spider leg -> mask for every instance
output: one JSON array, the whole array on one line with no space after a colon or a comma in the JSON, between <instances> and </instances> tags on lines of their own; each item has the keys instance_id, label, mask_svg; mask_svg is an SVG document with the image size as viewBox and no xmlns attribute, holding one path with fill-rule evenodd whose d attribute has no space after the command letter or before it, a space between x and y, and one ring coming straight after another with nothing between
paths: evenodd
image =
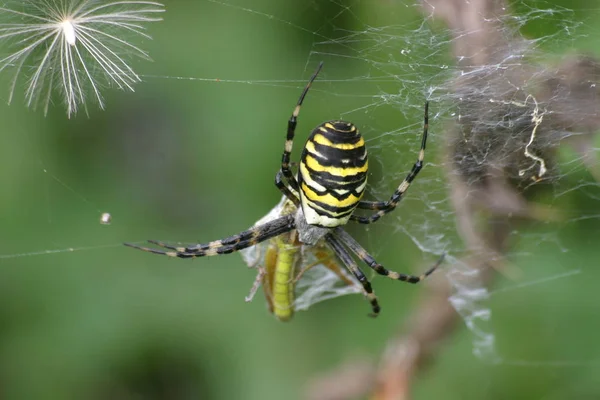
<instances>
[{"instance_id":1,"label":"spider leg","mask_svg":"<svg viewBox=\"0 0 600 400\"><path fill-rule=\"evenodd\" d=\"M286 185L282 178L283 173L280 169L276 175L275 182L275 184L280 191L291 201L293 202L296 207L300 207L300 202L297 194L294 193L290 187Z\"/></svg>"},{"instance_id":2,"label":"spider leg","mask_svg":"<svg viewBox=\"0 0 600 400\"><path fill-rule=\"evenodd\" d=\"M185 258L194 258L198 257L219 255L232 253L255 245L262 240L245 240L233 245L222 246L209 249L192 252L176 251L166 251L154 248L140 246L128 243L124 243L126 246L153 253L172 257ZM285 230L264 238L263 240L269 239L269 238L285 232ZM159 245L163 244L159 242L151 242Z\"/></svg>"},{"instance_id":3,"label":"spider leg","mask_svg":"<svg viewBox=\"0 0 600 400\"><path fill-rule=\"evenodd\" d=\"M280 170L292 189L298 191L298 184L295 177L294 177L290 167L290 157L292 150L297 120L303 101L313 82L315 80L323 65L323 62L321 62L305 87L288 122L287 134L282 159L281 168Z\"/></svg>"},{"instance_id":4,"label":"spider leg","mask_svg":"<svg viewBox=\"0 0 600 400\"><path fill-rule=\"evenodd\" d=\"M349 219L364 224L369 224L375 222L384 215L393 210L401 200L404 194L407 190L422 168L425 153L426 143L428 132L428 102L425 103L424 118L424 125L421 146L417 161L416 161L411 170L406 177L401 183L388 201L378 201L374 202L368 201L360 201L357 206L357 208L372 210L377 210L377 212L367 217L352 215Z\"/></svg>"},{"instance_id":5,"label":"spider leg","mask_svg":"<svg viewBox=\"0 0 600 400\"><path fill-rule=\"evenodd\" d=\"M279 225L287 221L281 219L287 217L287 216L269 222L269 223L251 228L238 234L219 240L213 241L203 244L198 244L187 246L175 246L160 241L152 240L148 240L150 243L172 250L185 253L193 253L208 250L225 246L235 245L243 241L255 239L264 235L268 235L270 230L279 229ZM259 242L260 242L266 239L260 239ZM271 235L266 238L272 237Z\"/></svg>"},{"instance_id":6,"label":"spider leg","mask_svg":"<svg viewBox=\"0 0 600 400\"><path fill-rule=\"evenodd\" d=\"M344 244L366 264L378 274L386 276L391 279L398 280L414 284L419 283L436 270L445 258L445 253L441 256L435 264L420 276L409 275L388 270L381 265L349 234L341 228L339 227L334 231L337 238Z\"/></svg>"},{"instance_id":7,"label":"spider leg","mask_svg":"<svg viewBox=\"0 0 600 400\"><path fill-rule=\"evenodd\" d=\"M129 243L123 243L127 246L156 254L166 255L171 257L188 258L226 254L238 251L256 244L294 229L295 227L293 215L286 215L262 225L252 228L237 235L232 236L222 240L213 241L205 244L199 244L186 247L179 247L170 245L157 241L148 241L151 243L172 251L166 251L158 249L141 246Z\"/></svg>"},{"instance_id":8,"label":"spider leg","mask_svg":"<svg viewBox=\"0 0 600 400\"><path fill-rule=\"evenodd\" d=\"M376 317L379 313L381 309L378 303L377 297L374 293L371 285L369 281L362 271L361 271L352 257L342 245L339 240L330 233L325 236L325 239L339 258L352 274L354 275L364 288L365 295L370 303L372 308L372 312L371 316Z\"/></svg>"}]
</instances>

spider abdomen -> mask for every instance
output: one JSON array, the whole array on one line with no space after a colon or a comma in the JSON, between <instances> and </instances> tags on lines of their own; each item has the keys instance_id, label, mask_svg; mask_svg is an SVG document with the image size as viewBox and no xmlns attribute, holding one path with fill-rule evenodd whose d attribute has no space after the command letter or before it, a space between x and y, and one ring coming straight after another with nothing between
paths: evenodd
<instances>
[{"instance_id":1,"label":"spider abdomen","mask_svg":"<svg viewBox=\"0 0 600 400\"><path fill-rule=\"evenodd\" d=\"M355 126L351 123L343 121L328 121L315 128L309 137L303 150L299 168L298 181L300 188L300 200L307 224L330 228L346 224L354 211L363 195L367 179L368 165L367 152L364 140Z\"/></svg>"}]
</instances>

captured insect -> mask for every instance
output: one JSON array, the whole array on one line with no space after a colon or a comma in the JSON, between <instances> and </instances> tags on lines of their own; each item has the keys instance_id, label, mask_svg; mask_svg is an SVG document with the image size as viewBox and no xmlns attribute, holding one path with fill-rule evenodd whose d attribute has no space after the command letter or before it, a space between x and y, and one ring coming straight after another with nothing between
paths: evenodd
<instances>
[{"instance_id":1,"label":"captured insect","mask_svg":"<svg viewBox=\"0 0 600 400\"><path fill-rule=\"evenodd\" d=\"M269 310L278 320L285 321L290 320L295 311L304 310L321 301L348 294L363 293L362 287L340 263L332 250L322 238L314 246L300 243L294 230L283 234L240 251L242 257L248 266L258 270L257 277L246 301L251 301L259 287L262 286ZM285 215L294 215L298 209L287 197L283 196L280 202L265 216L255 223L255 227L261 226Z\"/></svg>"},{"instance_id":2,"label":"captured insect","mask_svg":"<svg viewBox=\"0 0 600 400\"><path fill-rule=\"evenodd\" d=\"M124 245L144 251L173 257L188 258L226 254L247 249L244 256L249 265L255 263L260 270L251 295L263 284L270 309L279 320L289 320L295 308L294 295L303 275L318 267L332 272L351 289L354 282L337 266L341 263L361 285L363 293L371 305L373 317L379 314L380 306L369 281L355 261L351 253L379 274L389 278L415 284L420 282L434 271L443 261L444 255L429 269L420 276L409 275L388 270L381 265L351 236L342 227L350 221L366 224L373 223L395 208L423 166L428 130L428 102L424 109L424 126L419 154L412 169L387 201L361 201L366 188L368 168L367 152L365 142L354 124L336 119L322 123L311 132L303 149L297 173L293 172L290 160L298 117L304 99L323 66L322 61L305 87L288 122L287 133L280 169L275 177L275 184L285 198L276 208L255 226L231 237L202 244L178 246L152 240L148 241L161 248L144 247L128 243ZM375 212L368 216L355 215L357 209L371 210ZM308 255L315 258L313 263L303 262ZM252 251L265 254L256 256Z\"/></svg>"}]
</instances>

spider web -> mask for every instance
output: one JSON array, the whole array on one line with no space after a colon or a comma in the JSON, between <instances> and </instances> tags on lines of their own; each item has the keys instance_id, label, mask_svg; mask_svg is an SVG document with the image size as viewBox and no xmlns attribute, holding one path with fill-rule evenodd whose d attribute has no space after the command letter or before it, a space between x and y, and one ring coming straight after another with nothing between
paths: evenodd
<instances>
[{"instance_id":1,"label":"spider web","mask_svg":"<svg viewBox=\"0 0 600 400\"><path fill-rule=\"evenodd\" d=\"M255 39L232 35L231 46L259 41L272 30L300 43L288 60L257 45L256 51L275 76L257 67L250 71L226 49L202 42L202 51L217 54L201 61L203 73L174 58L173 64L182 66L181 74L157 60L156 69L143 76L147 86L123 100L107 98L119 106L105 112L102 128L109 140L82 134L101 115L56 124L65 131L57 138L41 117L3 111L8 124L20 127L4 139L16 144L4 146L5 226L30 228L23 236L5 231L0 261L6 268L25 267L35 255L47 263L85 264L88 259L114 251L111 261L119 258L121 242L151 238L196 241L198 225L209 213L197 210L217 204L226 209L229 222L199 239L203 242L244 229L268 211L264 204L275 204L279 194L270 184L283 140L258 146L253 137L236 136L242 150L226 147L210 137L201 137L201 144L234 161L251 152L254 161L273 153L274 163L255 167L266 183L259 188L235 178L231 183L195 183L210 176L196 170L187 176L177 159L195 151L180 142L182 133L169 137L164 132L192 132L174 118L181 110L160 114L163 105L151 100L126 106L140 98L160 98L159 89L185 86L188 91L200 91L222 107L233 96L244 96L246 108L256 97L266 104L274 95L286 103L252 121L258 125L282 127L302 86L320 61L326 63L301 112L295 150L299 149L307 130L324 120L338 118L355 122L368 142L371 170L368 199L386 200L409 171L418 154L425 101L430 101L430 122L426 164L397 210L371 227L354 226L349 229L381 264L400 272L420 273L442 253L448 254L441 271L454 287L450 301L463 320L472 353L485 363L510 367L561 369L597 366L600 355L586 350L596 342L586 331L594 329L594 262L599 255L594 243L599 221L600 185L594 170L595 140L597 104L569 102L578 87L564 85L544 98L541 81L565 67L563 62L587 50L593 52L598 9L570 9L553 2L513 2L510 15L497 18L501 37L519 40L503 50L503 56L473 68L452 49L459 39L434 14L411 2L314 2L288 9L275 3L207 0L199 3L203 13L265 29ZM470 194L484 191L489 166L541 213L534 218L519 216L504 227L502 260L495 265L500 275L492 286L468 258L474 253L456 228L460 218L451 199L457 178ZM450 162L449 154L463 156L453 139L477 130L504 133L471 145L466 163ZM369 273L386 311L391 310L398 288ZM166 219L178 222L177 229L163 221L153 232L134 229L159 208ZM546 357L517 345L522 336L527 344L539 340L562 349ZM252 280L247 274L224 295L242 300ZM197 122L201 132L220 132L225 120ZM473 213L476 224L497 223L484 209ZM526 77L518 84L502 71L517 71ZM244 196L252 213L235 209ZM109 168L111 154L117 154L119 171ZM101 225L102 214L113 213L111 225ZM177 4L167 5L168 12L177 21ZM220 168L216 165L196 160L203 170ZM53 148L63 149L71 158L65 162ZM116 189L123 182L130 182L129 192ZM225 200L213 194L220 189L229 194ZM582 85L595 86L595 80L584 78ZM130 218L140 203L144 212ZM309 14L315 22L308 25L303 15ZM577 309L581 316L572 317L570 309ZM193 114L194 103L183 105ZM135 162L122 162L133 153ZM212 271L211 280L218 280L218 271ZM159 115L148 119L149 109ZM575 333L562 328L570 323ZM198 100L210 110L207 99ZM26 197L20 209L14 205ZM276 50L287 50L283 43Z\"/></svg>"}]
</instances>

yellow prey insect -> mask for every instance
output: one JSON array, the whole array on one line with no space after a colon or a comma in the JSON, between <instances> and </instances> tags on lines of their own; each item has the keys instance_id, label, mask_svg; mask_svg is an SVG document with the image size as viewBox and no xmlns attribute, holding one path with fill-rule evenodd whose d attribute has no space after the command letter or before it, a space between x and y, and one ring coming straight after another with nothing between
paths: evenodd
<instances>
[{"instance_id":1,"label":"yellow prey insect","mask_svg":"<svg viewBox=\"0 0 600 400\"><path fill-rule=\"evenodd\" d=\"M269 309L278 320L287 321L292 317L295 311L307 309L315 303L343 295L357 293L363 293L363 289L356 280L350 277L335 255L322 238L316 245L304 245L297 239L297 232L294 230L240 251L242 257L249 267L258 269L258 274L249 296L246 297L246 301L251 301L259 287L262 285ZM260 226L282 216L297 213L297 207L284 195L281 200L267 215L256 222L255 226Z\"/></svg>"},{"instance_id":2,"label":"yellow prey insect","mask_svg":"<svg viewBox=\"0 0 600 400\"><path fill-rule=\"evenodd\" d=\"M207 243L184 246L172 245L157 241L148 241L163 249L146 247L125 243L129 246L152 253L181 258L191 258L232 253L268 241L274 247L267 251L265 264L261 267L265 270L266 287L271 291L271 304L276 314L278 305L293 311L294 282L302 282L294 269L296 257L302 257L295 243L300 243L305 255L310 247L316 252L321 248L335 255L335 264L341 262L361 285L364 293L371 305L373 317L380 313L380 306L369 281L353 259L352 253L379 274L389 278L410 283L418 283L434 271L443 260L443 255L434 266L420 276L408 275L388 270L380 264L352 237L342 227L350 221L366 224L374 223L390 211L394 210L423 166L428 129L428 104L425 102L423 135L417 160L406 177L387 201L361 201L367 184L368 162L365 142L358 130L351 122L333 120L322 123L311 132L303 149L297 173L292 172L290 160L298 117L304 99L322 67L322 62L305 87L289 120L280 169L275 178L275 184L291 204L289 213L283 211L280 216L231 237ZM356 209L372 210L372 214L368 216L355 215ZM316 262L325 265L327 259L317 256ZM278 317L284 320L290 318L282 312Z\"/></svg>"}]
</instances>

